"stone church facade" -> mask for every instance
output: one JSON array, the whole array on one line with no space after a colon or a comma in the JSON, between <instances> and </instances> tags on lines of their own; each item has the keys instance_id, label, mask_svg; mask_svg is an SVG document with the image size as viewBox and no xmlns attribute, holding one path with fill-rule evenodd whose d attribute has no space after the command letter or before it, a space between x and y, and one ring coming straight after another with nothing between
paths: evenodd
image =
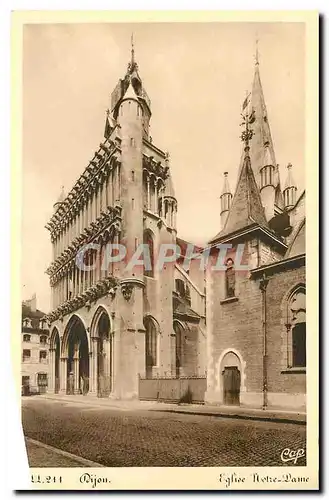
<instances>
[{"instance_id":1,"label":"stone church facade","mask_svg":"<svg viewBox=\"0 0 329 500\"><path fill-rule=\"evenodd\" d=\"M85 170L67 196L63 191L54 206L54 214L46 227L50 232L53 249L53 261L48 269L52 293L52 310L48 317L50 324L50 358L49 391L75 394L87 392L120 399L138 397L139 378L194 376L205 375L206 368L205 349L205 300L203 272L186 272L178 262L187 243L177 238L176 223L177 203L172 182L169 154L154 144L149 134L149 123L151 116L151 103L138 72L133 49L125 77L120 80L111 95L111 108L107 113L104 140ZM129 261L141 244L146 245L150 253L151 266L148 270L141 265L129 266ZM177 261L169 262L158 269L156 263L162 245L179 248ZM106 263L106 251L108 243L126 248L126 258ZM82 267L77 265L78 255L82 255Z\"/></svg>"},{"instance_id":2,"label":"stone church facade","mask_svg":"<svg viewBox=\"0 0 329 500\"><path fill-rule=\"evenodd\" d=\"M296 188L289 165L287 182L282 190L257 61L251 98L244 108L245 131L242 135L244 144L236 190L231 194L226 173L221 198L221 230L205 248L189 254L189 243L177 237L176 222L178 204L173 187L169 154L154 144L149 134L151 104L140 76L133 50L126 74L112 92L110 109L107 114L103 141L85 170L67 195L63 191L54 206L54 214L47 225L53 246L53 261L48 269L52 293L52 309L47 318L50 325L49 374L49 391L74 394L87 393L121 399L138 397L140 379L207 377L205 399L208 403L250 405L254 407L283 406L304 407L306 387L305 266L305 192L296 199ZM142 243L148 247L151 266L129 265L130 259ZM200 259L207 254L213 262L223 244L228 248L220 270L210 266L200 267ZM175 261L158 268L155 262L164 247L178 249ZM125 259L106 261L108 243L125 246ZM245 267L237 266L240 259Z\"/></svg>"}]
</instances>

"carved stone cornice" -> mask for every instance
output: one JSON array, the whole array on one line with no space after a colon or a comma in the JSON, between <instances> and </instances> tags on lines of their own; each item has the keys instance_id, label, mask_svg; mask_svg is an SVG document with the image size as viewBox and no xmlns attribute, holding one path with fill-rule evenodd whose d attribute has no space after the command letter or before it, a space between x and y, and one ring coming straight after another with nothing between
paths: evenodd
<instances>
[{"instance_id":1,"label":"carved stone cornice","mask_svg":"<svg viewBox=\"0 0 329 500\"><path fill-rule=\"evenodd\" d=\"M159 178L163 181L165 181L168 176L168 172L169 170L168 166L164 165L159 161L155 161L153 157L151 156L149 157L145 155L143 155L143 170L149 175L153 175L157 178Z\"/></svg>"},{"instance_id":2,"label":"carved stone cornice","mask_svg":"<svg viewBox=\"0 0 329 500\"><path fill-rule=\"evenodd\" d=\"M114 237L114 235L121 231L121 207L118 206L114 207L107 207L95 221L91 223L89 227L84 229L83 233L82 233L71 242L70 246L65 249L61 255L57 257L47 269L46 272L48 275L53 276L66 264L71 260L75 260L76 255L83 246L96 241L97 239L101 239L103 241L108 241L112 232Z\"/></svg>"},{"instance_id":3,"label":"carved stone cornice","mask_svg":"<svg viewBox=\"0 0 329 500\"><path fill-rule=\"evenodd\" d=\"M90 308L93 302L95 302L101 297L107 294L111 294L112 298L115 296L119 281L113 276L109 276L100 280L81 294L73 298L68 300L49 313L45 318L49 324L83 307Z\"/></svg>"},{"instance_id":4,"label":"carved stone cornice","mask_svg":"<svg viewBox=\"0 0 329 500\"><path fill-rule=\"evenodd\" d=\"M106 140L95 153L93 158L64 201L62 205L60 205L55 213L45 227L51 232L51 236L54 240L68 221L73 219L73 214L76 213L76 205L81 202L84 204L97 188L99 184L105 181L111 170L116 167L119 160L120 149L117 143L110 140Z\"/></svg>"}]
</instances>

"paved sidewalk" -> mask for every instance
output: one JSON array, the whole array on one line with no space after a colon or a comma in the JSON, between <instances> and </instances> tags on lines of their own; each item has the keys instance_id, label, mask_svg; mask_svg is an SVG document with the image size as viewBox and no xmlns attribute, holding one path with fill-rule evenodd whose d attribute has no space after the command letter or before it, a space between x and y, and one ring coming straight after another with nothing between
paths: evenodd
<instances>
[{"instance_id":1,"label":"paved sidewalk","mask_svg":"<svg viewBox=\"0 0 329 500\"><path fill-rule=\"evenodd\" d=\"M103 467L103 465L97 463L51 446L28 437L25 437L26 448L30 467L40 467L40 463L44 467Z\"/></svg>"},{"instance_id":2,"label":"paved sidewalk","mask_svg":"<svg viewBox=\"0 0 329 500\"><path fill-rule=\"evenodd\" d=\"M192 404L176 404L151 401L128 400L124 401L108 398L99 398L89 395L85 396L79 395L72 396L68 395L47 394L37 397L43 399L56 401L64 403L72 403L98 407L111 408L124 411L155 411L173 413L188 414L228 418L232 418L252 420L261 420L285 423L294 423L302 425L306 425L306 413L294 411L284 410L277 408L273 408L266 410L241 407Z\"/></svg>"}]
</instances>

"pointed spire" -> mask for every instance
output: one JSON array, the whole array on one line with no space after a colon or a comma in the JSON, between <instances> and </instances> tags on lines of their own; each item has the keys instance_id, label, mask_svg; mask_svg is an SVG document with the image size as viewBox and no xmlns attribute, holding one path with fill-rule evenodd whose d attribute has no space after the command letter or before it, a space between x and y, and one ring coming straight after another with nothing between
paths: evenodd
<instances>
[{"instance_id":1,"label":"pointed spire","mask_svg":"<svg viewBox=\"0 0 329 500\"><path fill-rule=\"evenodd\" d=\"M134 43L133 32L131 35L131 65L133 66L135 63L135 58Z\"/></svg>"},{"instance_id":2,"label":"pointed spire","mask_svg":"<svg viewBox=\"0 0 329 500\"><path fill-rule=\"evenodd\" d=\"M228 181L228 172L224 172L224 181L223 186L222 193L220 197L221 210L220 213L221 223L221 227L224 228L229 211L231 206L232 196Z\"/></svg>"},{"instance_id":3,"label":"pointed spire","mask_svg":"<svg viewBox=\"0 0 329 500\"><path fill-rule=\"evenodd\" d=\"M292 171L292 165L290 162L287 166L287 170L288 172L287 177L284 188L285 189L293 187L296 188L296 184L293 178Z\"/></svg>"},{"instance_id":4,"label":"pointed spire","mask_svg":"<svg viewBox=\"0 0 329 500\"><path fill-rule=\"evenodd\" d=\"M176 200L175 192L172 179L170 172L170 157L169 152L166 152L165 161L166 169L167 167L168 176L165 182L164 197L168 197L173 198Z\"/></svg>"},{"instance_id":5,"label":"pointed spire","mask_svg":"<svg viewBox=\"0 0 329 500\"><path fill-rule=\"evenodd\" d=\"M66 197L64 189L64 185L61 186L61 191L59 196L57 202L58 203L64 202Z\"/></svg>"},{"instance_id":6,"label":"pointed spire","mask_svg":"<svg viewBox=\"0 0 329 500\"><path fill-rule=\"evenodd\" d=\"M250 145L251 147L250 151L251 163L256 181L259 186L261 186L260 171L263 166L264 154L264 146L268 145L268 155L272 166L276 166L276 162L273 144L266 105L261 82L259 68L259 63L258 40L256 42L255 69L251 95L250 106L254 115L254 123L253 125L254 135ZM242 157L240 169L241 169L243 161L243 155Z\"/></svg>"},{"instance_id":7,"label":"pointed spire","mask_svg":"<svg viewBox=\"0 0 329 500\"><path fill-rule=\"evenodd\" d=\"M132 32L131 39L131 59L129 63L128 64L128 74L132 75L134 73L139 79L138 75L137 70L138 72L138 67L137 63L135 59L135 54L134 39L133 34Z\"/></svg>"},{"instance_id":8,"label":"pointed spire","mask_svg":"<svg viewBox=\"0 0 329 500\"><path fill-rule=\"evenodd\" d=\"M258 45L259 41L257 37L256 42L255 58L255 65L258 66L259 64L259 50Z\"/></svg>"},{"instance_id":9,"label":"pointed spire","mask_svg":"<svg viewBox=\"0 0 329 500\"><path fill-rule=\"evenodd\" d=\"M231 192L228 181L228 172L224 172L224 180L223 187L221 195L230 194L231 194Z\"/></svg>"},{"instance_id":10,"label":"pointed spire","mask_svg":"<svg viewBox=\"0 0 329 500\"><path fill-rule=\"evenodd\" d=\"M268 166L273 166L272 163L273 159L271 156L269 147L269 143L268 142L264 144L264 150L263 163L263 167Z\"/></svg>"},{"instance_id":11,"label":"pointed spire","mask_svg":"<svg viewBox=\"0 0 329 500\"><path fill-rule=\"evenodd\" d=\"M246 146L244 152L244 160L237 184L236 190L234 195L224 228L214 239L215 240L218 238L243 229L251 225L257 224L264 227L268 227L258 187L256 183L250 161L249 150L249 146Z\"/></svg>"},{"instance_id":12,"label":"pointed spire","mask_svg":"<svg viewBox=\"0 0 329 500\"><path fill-rule=\"evenodd\" d=\"M286 209L290 208L294 206L296 202L296 197L297 187L292 175L292 165L290 162L287 166L288 173L283 194L284 202L284 206Z\"/></svg>"},{"instance_id":13,"label":"pointed spire","mask_svg":"<svg viewBox=\"0 0 329 500\"><path fill-rule=\"evenodd\" d=\"M65 202L66 197L64 189L64 188L63 184L61 187L61 191L59 196L57 200L54 204L53 206L55 211Z\"/></svg>"}]
</instances>

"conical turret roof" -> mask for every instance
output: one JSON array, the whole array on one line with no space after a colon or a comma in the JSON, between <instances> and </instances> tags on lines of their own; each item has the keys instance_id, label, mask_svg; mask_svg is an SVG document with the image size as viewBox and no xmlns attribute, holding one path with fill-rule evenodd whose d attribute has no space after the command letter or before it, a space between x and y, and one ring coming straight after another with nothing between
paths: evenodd
<instances>
[{"instance_id":1,"label":"conical turret roof","mask_svg":"<svg viewBox=\"0 0 329 500\"><path fill-rule=\"evenodd\" d=\"M224 180L222 192L221 191L221 196L227 194L231 194L231 192L228 180L228 172L224 172Z\"/></svg>"},{"instance_id":2,"label":"conical turret roof","mask_svg":"<svg viewBox=\"0 0 329 500\"><path fill-rule=\"evenodd\" d=\"M292 165L290 162L287 166L288 173L287 176L286 181L284 186L284 190L292 187L296 188L296 184L293 177L292 172Z\"/></svg>"}]
</instances>

